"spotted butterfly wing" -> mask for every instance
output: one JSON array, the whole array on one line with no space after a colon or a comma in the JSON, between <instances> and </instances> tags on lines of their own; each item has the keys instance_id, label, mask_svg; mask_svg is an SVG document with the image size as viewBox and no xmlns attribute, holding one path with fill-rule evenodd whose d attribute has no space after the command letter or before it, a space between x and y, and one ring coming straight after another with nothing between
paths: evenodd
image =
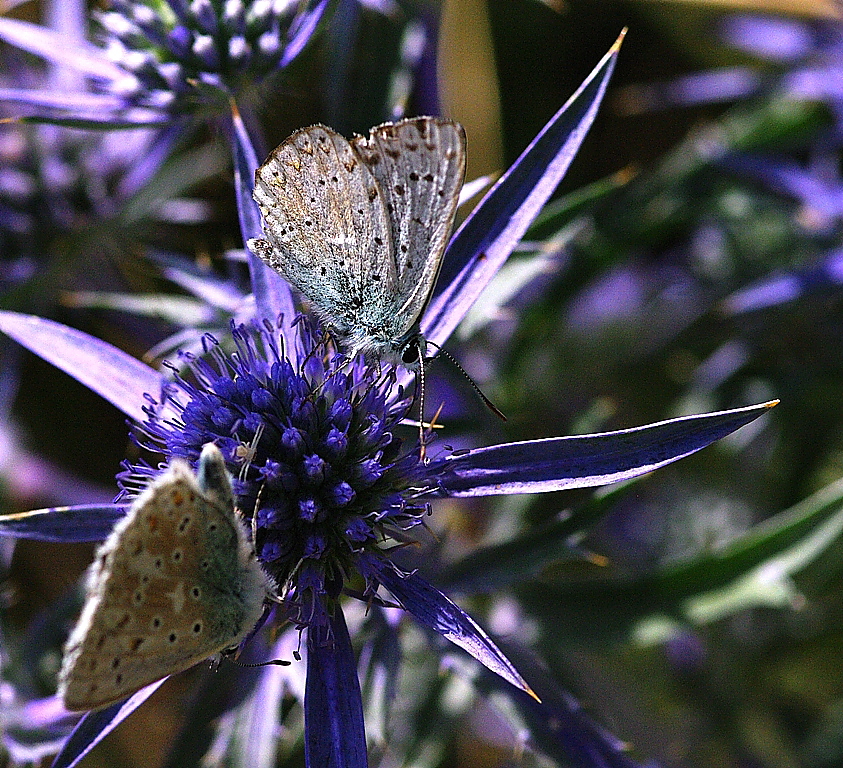
<instances>
[{"instance_id":1,"label":"spotted butterfly wing","mask_svg":"<svg viewBox=\"0 0 843 768\"><path fill-rule=\"evenodd\" d=\"M69 710L97 709L120 700L162 677L181 671L240 642L259 620L270 584L256 558L246 532L235 513L230 483L220 451L210 443L202 451L198 480L186 463L177 461L141 495L100 548L88 575L86 603L76 626L68 640L59 677L59 694Z\"/></svg>"},{"instance_id":2,"label":"spotted butterfly wing","mask_svg":"<svg viewBox=\"0 0 843 768\"><path fill-rule=\"evenodd\" d=\"M350 143L370 170L384 194L389 215L393 252L398 278L398 288L386 313L397 321L394 331L396 337L407 333L418 320L426 307L435 284L452 227L465 174L465 135L462 126L452 121L434 118L415 118L373 127L368 138L356 137Z\"/></svg>"},{"instance_id":3,"label":"spotted butterfly wing","mask_svg":"<svg viewBox=\"0 0 843 768\"><path fill-rule=\"evenodd\" d=\"M330 129L320 125L300 130L279 146L257 172L254 196L263 215L265 238L248 242L256 254L302 292L353 355L361 351L371 358L401 361L404 350L418 338L418 322L432 292L453 221L465 167L465 139L461 125L440 118L420 117L374 127L368 137L357 137L349 142Z\"/></svg>"}]
</instances>

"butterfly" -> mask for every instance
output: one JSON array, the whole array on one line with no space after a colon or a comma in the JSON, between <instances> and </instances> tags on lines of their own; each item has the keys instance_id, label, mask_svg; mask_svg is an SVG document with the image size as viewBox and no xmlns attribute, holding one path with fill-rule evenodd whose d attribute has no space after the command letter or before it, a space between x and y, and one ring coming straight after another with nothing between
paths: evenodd
<instances>
[{"instance_id":1,"label":"butterfly","mask_svg":"<svg viewBox=\"0 0 843 768\"><path fill-rule=\"evenodd\" d=\"M140 495L100 548L88 573L87 594L82 613L65 646L59 681L59 694L68 710L98 709L125 698L141 688L239 644L261 618L265 599L274 587L257 560L246 531L235 510L231 484L220 449L209 443L202 450L197 478L186 462L177 460Z\"/></svg>"},{"instance_id":2,"label":"butterfly","mask_svg":"<svg viewBox=\"0 0 843 768\"><path fill-rule=\"evenodd\" d=\"M433 117L416 117L373 127L368 137L356 136L349 141L325 125L317 125L297 131L274 150L256 173L254 194L263 218L264 239L251 239L247 246L303 294L351 358L361 352L368 361L386 361L416 368L425 358L425 343L418 325L432 295L452 227L465 172L465 132L457 122Z\"/></svg>"}]
</instances>

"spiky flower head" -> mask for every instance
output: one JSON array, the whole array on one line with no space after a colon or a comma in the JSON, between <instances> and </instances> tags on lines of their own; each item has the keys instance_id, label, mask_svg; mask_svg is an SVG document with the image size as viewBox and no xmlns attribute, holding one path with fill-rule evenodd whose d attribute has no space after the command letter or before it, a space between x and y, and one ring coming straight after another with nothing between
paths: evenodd
<instances>
[{"instance_id":1,"label":"spiky flower head","mask_svg":"<svg viewBox=\"0 0 843 768\"><path fill-rule=\"evenodd\" d=\"M176 371L175 383L162 408L179 413L176 418L161 419L162 407L153 408L137 439L145 447L196 463L203 445L212 441L220 448L234 478L237 506L255 531L258 556L277 584L291 616L305 624L311 623L313 599L336 598L345 583L354 576L362 552L380 556L384 541L403 541L407 530L419 525L427 505L418 499L431 485L429 469L419 461L417 450L407 450L395 432L410 403L395 392L394 376L361 362L350 364L344 356L331 353L302 320L297 327L303 356L297 364L286 355L282 338L272 327L232 326L234 349L226 352L212 336L204 337L205 356L182 355L186 367ZM128 492L145 484L153 469L128 466L121 483Z\"/></svg>"},{"instance_id":2,"label":"spiky flower head","mask_svg":"<svg viewBox=\"0 0 843 768\"><path fill-rule=\"evenodd\" d=\"M259 82L295 55L290 42L300 31L300 25L313 22L313 14L307 14L307 0L112 0L112 10L99 15L109 59L127 73L122 82L113 83L110 88L136 106L169 109L177 102L197 103L215 92L237 93Z\"/></svg>"}]
</instances>

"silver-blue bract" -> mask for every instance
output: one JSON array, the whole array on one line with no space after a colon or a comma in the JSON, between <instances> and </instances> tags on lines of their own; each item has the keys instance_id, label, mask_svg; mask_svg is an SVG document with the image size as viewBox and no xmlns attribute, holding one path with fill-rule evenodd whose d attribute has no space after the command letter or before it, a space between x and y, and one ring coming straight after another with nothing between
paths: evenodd
<instances>
[{"instance_id":1,"label":"silver-blue bract","mask_svg":"<svg viewBox=\"0 0 843 768\"><path fill-rule=\"evenodd\" d=\"M254 196L262 213L265 239L250 239L249 248L305 295L345 351L352 356L362 352L370 362L382 360L414 367L426 354L418 323L431 297L451 230L465 171L465 134L460 124L440 118L420 117L374 127L367 138L359 135L349 141L325 126L317 125L296 132L273 151L256 173Z\"/></svg>"}]
</instances>

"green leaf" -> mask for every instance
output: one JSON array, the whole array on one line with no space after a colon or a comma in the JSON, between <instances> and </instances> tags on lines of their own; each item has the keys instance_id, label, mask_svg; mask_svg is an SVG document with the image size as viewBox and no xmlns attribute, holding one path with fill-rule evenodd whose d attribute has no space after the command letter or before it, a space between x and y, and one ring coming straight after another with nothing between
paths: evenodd
<instances>
[{"instance_id":1,"label":"green leaf","mask_svg":"<svg viewBox=\"0 0 843 768\"><path fill-rule=\"evenodd\" d=\"M449 593L487 593L538 577L549 565L584 560L584 552L572 541L575 535L593 524L611 510L619 497L625 495L638 479L600 490L592 499L572 512L518 535L507 537L505 541L481 548L447 568L436 584ZM533 496L507 496L503 503L508 507L509 517L519 514L515 506L528 506Z\"/></svg>"},{"instance_id":2,"label":"green leaf","mask_svg":"<svg viewBox=\"0 0 843 768\"><path fill-rule=\"evenodd\" d=\"M793 576L805 570L834 542L838 541L843 530L843 479L830 485L791 508L756 526L718 551L706 553L640 578L623 577L604 568L590 580L565 579L561 574L544 582L527 585L519 590L523 605L554 630L558 642L560 632L583 640L590 635L604 639L634 636L641 642L663 641L681 623L705 623L752 606L788 606L797 594L791 580Z\"/></svg>"}]
</instances>

